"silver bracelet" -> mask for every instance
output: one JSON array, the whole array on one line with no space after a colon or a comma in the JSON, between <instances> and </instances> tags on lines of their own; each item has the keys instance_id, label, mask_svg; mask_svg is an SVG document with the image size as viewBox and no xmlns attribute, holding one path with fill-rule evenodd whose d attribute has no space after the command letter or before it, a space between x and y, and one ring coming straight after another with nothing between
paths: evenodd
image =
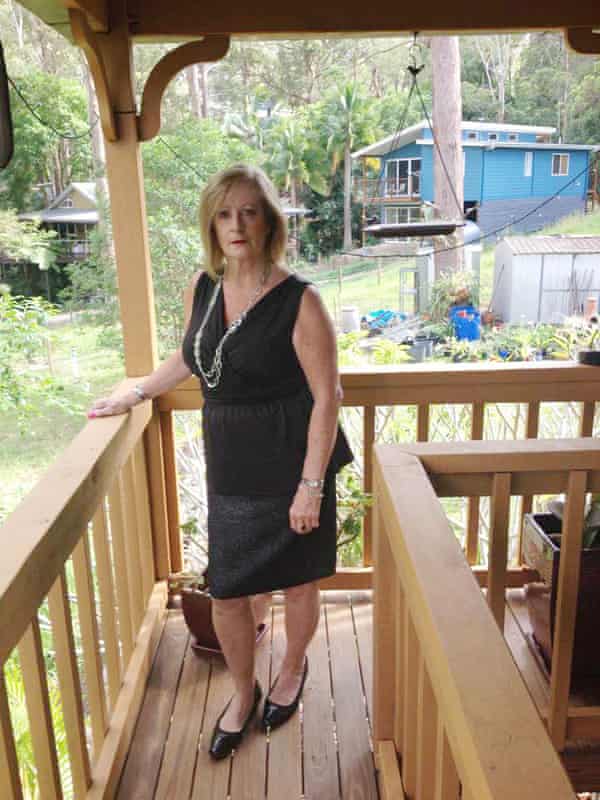
<instances>
[{"instance_id":1,"label":"silver bracelet","mask_svg":"<svg viewBox=\"0 0 600 800\"><path fill-rule=\"evenodd\" d=\"M323 497L324 479L310 479L303 476L300 480L300 484L310 490L311 494L315 496Z\"/></svg>"},{"instance_id":2,"label":"silver bracelet","mask_svg":"<svg viewBox=\"0 0 600 800\"><path fill-rule=\"evenodd\" d=\"M138 398L142 402L149 399L148 395L146 394L141 385L137 385L132 388L134 393Z\"/></svg>"}]
</instances>

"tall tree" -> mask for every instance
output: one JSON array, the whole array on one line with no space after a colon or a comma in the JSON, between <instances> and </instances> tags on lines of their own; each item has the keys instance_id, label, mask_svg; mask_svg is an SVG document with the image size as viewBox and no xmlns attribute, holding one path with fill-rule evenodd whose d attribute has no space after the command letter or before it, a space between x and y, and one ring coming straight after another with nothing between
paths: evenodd
<instances>
[{"instance_id":1,"label":"tall tree","mask_svg":"<svg viewBox=\"0 0 600 800\"><path fill-rule=\"evenodd\" d=\"M328 104L329 117L328 122L329 139L328 148L332 158L333 172L337 169L338 163L343 160L344 170L344 213L343 228L344 232L343 245L344 249L351 249L352 245L351 205L352 197L352 151L376 134L373 110L371 105L355 84L345 86L336 92Z\"/></svg>"},{"instance_id":2,"label":"tall tree","mask_svg":"<svg viewBox=\"0 0 600 800\"><path fill-rule=\"evenodd\" d=\"M441 216L448 219L462 218L464 202L463 173L463 155L461 140L462 107L460 75L460 53L458 37L434 36L431 41L433 84L433 109L432 124L439 151L434 147L434 202ZM459 246L437 254L435 266L436 276L446 270L459 270L463 263L463 251ZM462 234L458 233L450 245L461 244Z\"/></svg>"}]
</instances>

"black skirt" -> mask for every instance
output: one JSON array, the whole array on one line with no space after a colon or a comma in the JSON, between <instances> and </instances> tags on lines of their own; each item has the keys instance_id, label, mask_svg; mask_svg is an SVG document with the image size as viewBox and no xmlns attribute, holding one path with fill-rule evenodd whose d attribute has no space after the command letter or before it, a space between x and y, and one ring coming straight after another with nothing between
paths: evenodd
<instances>
[{"instance_id":1,"label":"black skirt","mask_svg":"<svg viewBox=\"0 0 600 800\"><path fill-rule=\"evenodd\" d=\"M263 593L309 582L334 574L336 569L336 516L335 475L329 475L326 480L321 506L319 527L306 534L298 534L289 527L289 511L294 495L274 496L244 496L208 494L208 530L209 562L207 575L210 592L215 598L230 598Z\"/></svg>"}]
</instances>

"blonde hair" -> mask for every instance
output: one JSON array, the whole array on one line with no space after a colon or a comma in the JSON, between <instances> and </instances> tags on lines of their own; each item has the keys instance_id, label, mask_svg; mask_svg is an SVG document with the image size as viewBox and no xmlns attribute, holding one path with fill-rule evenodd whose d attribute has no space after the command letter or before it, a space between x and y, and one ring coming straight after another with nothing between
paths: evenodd
<instances>
[{"instance_id":1,"label":"blonde hair","mask_svg":"<svg viewBox=\"0 0 600 800\"><path fill-rule=\"evenodd\" d=\"M214 219L232 185L238 182L247 182L255 186L261 197L267 222L270 228L265 244L265 249L272 263L280 263L284 260L287 246L287 221L283 213L275 187L263 170L258 167L239 163L227 168L216 174L209 180L202 193L199 212L200 229L204 252L204 268L214 280L224 270L224 255L219 245L214 226Z\"/></svg>"}]
</instances>

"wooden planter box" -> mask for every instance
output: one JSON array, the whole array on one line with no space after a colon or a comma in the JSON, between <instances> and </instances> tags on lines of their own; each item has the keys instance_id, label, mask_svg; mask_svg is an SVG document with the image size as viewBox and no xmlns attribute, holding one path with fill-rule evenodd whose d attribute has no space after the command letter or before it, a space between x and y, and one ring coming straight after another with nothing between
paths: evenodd
<instances>
[{"instance_id":1,"label":"wooden planter box","mask_svg":"<svg viewBox=\"0 0 600 800\"><path fill-rule=\"evenodd\" d=\"M526 600L534 637L549 671L551 664L555 625L560 554L561 520L552 513L525 514L522 542L522 559L525 564L536 569L540 574L541 582L525 585ZM598 679L600 675L600 548L582 550L579 591L571 677L574 684Z\"/></svg>"}]
</instances>

